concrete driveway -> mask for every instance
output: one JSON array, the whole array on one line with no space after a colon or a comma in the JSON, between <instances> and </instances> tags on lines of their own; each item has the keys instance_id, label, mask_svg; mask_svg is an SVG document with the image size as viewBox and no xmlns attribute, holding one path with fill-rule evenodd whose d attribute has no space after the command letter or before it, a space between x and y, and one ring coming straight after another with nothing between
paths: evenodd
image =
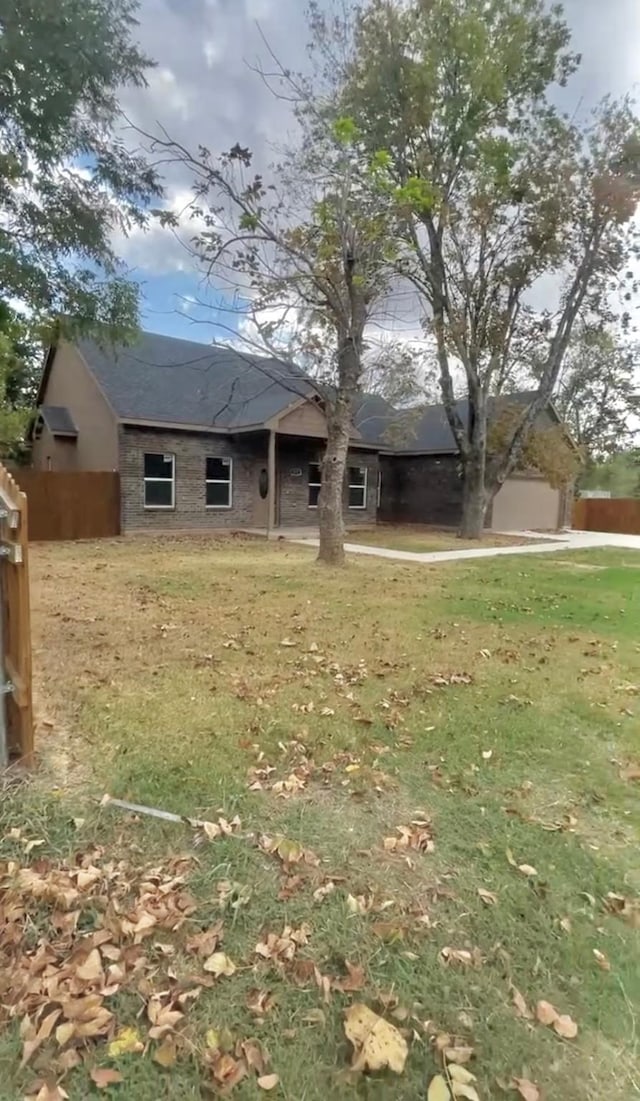
<instances>
[{"instance_id":1,"label":"concrete driveway","mask_svg":"<svg viewBox=\"0 0 640 1101\"><path fill-rule=\"evenodd\" d=\"M535 541L529 544L499 547L481 547L470 549L423 553L418 553L350 543L345 544L345 550L350 553L418 563L432 563L494 557L505 555L553 553L594 548L613 547L625 548L640 551L640 535L578 531L562 532L550 536L534 532L524 531L499 533L513 536L524 537ZM303 545L316 547L320 544L316 537L301 537L292 532L288 540Z\"/></svg>"}]
</instances>

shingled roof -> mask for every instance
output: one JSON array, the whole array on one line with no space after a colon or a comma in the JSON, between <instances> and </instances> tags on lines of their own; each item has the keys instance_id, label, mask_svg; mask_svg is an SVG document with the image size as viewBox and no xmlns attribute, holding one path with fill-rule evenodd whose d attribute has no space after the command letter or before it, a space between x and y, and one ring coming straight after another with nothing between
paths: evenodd
<instances>
[{"instance_id":1,"label":"shingled roof","mask_svg":"<svg viewBox=\"0 0 640 1101\"><path fill-rule=\"evenodd\" d=\"M231 432L261 427L300 399L311 398L319 392L305 373L293 363L273 357L258 356L223 345L207 345L143 331L133 345L122 347L101 346L90 340L80 340L76 345L119 419L135 423L184 425L193 428L214 428ZM458 451L442 404L399 411L379 395L363 394L356 403L353 420L363 445L401 454L444 454ZM535 396L529 391L505 396L504 401L527 404ZM468 418L467 400L457 402L457 411L464 424ZM39 392L45 397L47 369ZM53 414L56 407L42 407Z\"/></svg>"},{"instance_id":2,"label":"shingled roof","mask_svg":"<svg viewBox=\"0 0 640 1101\"><path fill-rule=\"evenodd\" d=\"M300 398L311 397L315 391L308 379L295 365L273 358L250 355L222 345L206 345L151 333L142 333L134 345L119 348L103 347L90 340L79 340L78 347L118 418L135 422L160 422L221 428L230 430L262 425Z\"/></svg>"}]
</instances>

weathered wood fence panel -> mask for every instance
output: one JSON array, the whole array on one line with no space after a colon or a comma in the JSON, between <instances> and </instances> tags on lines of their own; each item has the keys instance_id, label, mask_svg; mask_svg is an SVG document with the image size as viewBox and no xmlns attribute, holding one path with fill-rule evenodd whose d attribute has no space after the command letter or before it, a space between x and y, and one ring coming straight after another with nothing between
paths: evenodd
<instances>
[{"instance_id":1,"label":"weathered wood fence panel","mask_svg":"<svg viewBox=\"0 0 640 1101\"><path fill-rule=\"evenodd\" d=\"M118 473L107 471L74 472L43 471L17 467L12 473L14 478L29 499L30 541L91 539L116 536L120 534L120 482Z\"/></svg>"},{"instance_id":2,"label":"weathered wood fence panel","mask_svg":"<svg viewBox=\"0 0 640 1101\"><path fill-rule=\"evenodd\" d=\"M2 766L17 760L29 767L33 762L33 722L31 632L28 563L28 512L27 499L5 467L0 466L0 596L1 607L0 688L2 695L0 701L1 747Z\"/></svg>"},{"instance_id":3,"label":"weathered wood fence panel","mask_svg":"<svg viewBox=\"0 0 640 1101\"><path fill-rule=\"evenodd\" d=\"M576 500L574 508L573 519L573 529L630 534L640 534L640 499L630 498L616 498L610 499L589 498Z\"/></svg>"}]
</instances>

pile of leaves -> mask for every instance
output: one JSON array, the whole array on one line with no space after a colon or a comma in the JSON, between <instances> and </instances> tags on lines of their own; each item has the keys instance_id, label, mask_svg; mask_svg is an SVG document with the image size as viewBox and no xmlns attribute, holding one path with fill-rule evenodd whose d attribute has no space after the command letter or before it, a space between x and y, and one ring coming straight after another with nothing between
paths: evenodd
<instances>
[{"instance_id":1,"label":"pile of leaves","mask_svg":"<svg viewBox=\"0 0 640 1101\"><path fill-rule=\"evenodd\" d=\"M273 1089L279 1079L268 1072L268 1055L257 1041L213 1034L195 1042L185 1025L189 1008L205 988L234 974L236 966L220 948L224 933L222 920L194 934L196 904L185 883L197 860L195 856L177 856L158 866L137 867L124 860L108 860L103 849L97 846L66 862L40 856L27 866L17 859L0 862L0 1029L18 1021L22 1050L21 1068L33 1064L35 1077L27 1092L27 1101L62 1101L67 1095L62 1084L67 1074L84 1063L98 1089L123 1081L121 1071L98 1063L130 1053L148 1055L164 1068L173 1066L181 1052L199 1053L200 1063L215 1089L226 1089L249 1074L255 1074L262 1089ZM122 992L135 993L141 1006L136 1026L118 1021L114 997ZM233 884L222 883L218 891L221 910L244 900ZM30 841L25 855L33 854Z\"/></svg>"}]
</instances>

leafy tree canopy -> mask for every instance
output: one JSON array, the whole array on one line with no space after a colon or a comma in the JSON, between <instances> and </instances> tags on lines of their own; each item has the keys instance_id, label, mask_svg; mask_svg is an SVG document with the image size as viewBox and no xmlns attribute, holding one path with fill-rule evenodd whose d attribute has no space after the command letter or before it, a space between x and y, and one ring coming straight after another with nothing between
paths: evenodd
<instances>
[{"instance_id":1,"label":"leafy tree canopy","mask_svg":"<svg viewBox=\"0 0 640 1101\"><path fill-rule=\"evenodd\" d=\"M0 298L22 303L37 318L64 318L56 323L97 331L107 326L124 334L136 323L137 289L126 281L112 245L114 232L144 223L146 203L160 191L155 174L140 155L127 149L116 131L119 118L117 95L122 86L143 86L150 62L133 43L137 0L0 0Z\"/></svg>"}]
</instances>

